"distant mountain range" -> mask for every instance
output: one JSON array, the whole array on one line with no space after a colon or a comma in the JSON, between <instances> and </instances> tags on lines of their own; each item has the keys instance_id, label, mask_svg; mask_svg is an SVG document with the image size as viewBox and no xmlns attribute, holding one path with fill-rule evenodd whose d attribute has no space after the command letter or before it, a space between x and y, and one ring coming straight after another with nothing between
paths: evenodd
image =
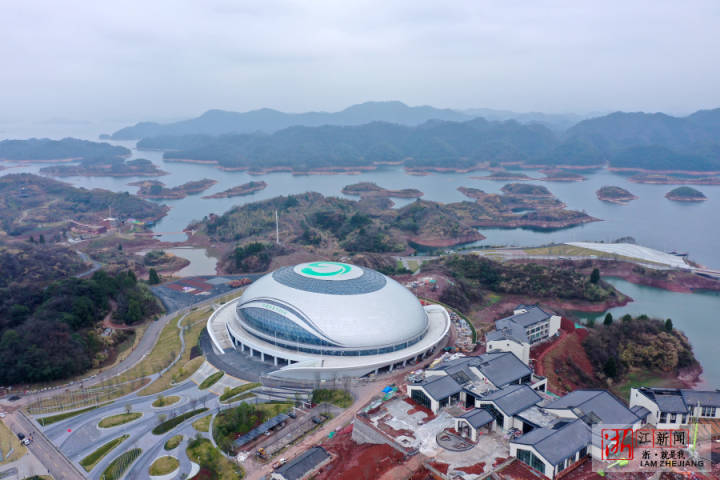
<instances>
[{"instance_id":1,"label":"distant mountain range","mask_svg":"<svg viewBox=\"0 0 720 480\"><path fill-rule=\"evenodd\" d=\"M215 163L229 169L248 169L259 172L279 168L297 171L368 166L379 163L401 163L408 168L418 170L468 170L484 165L516 164L599 168L603 166L619 169L666 171L720 171L720 109L697 112L687 117L674 117L663 114L629 113L620 112L581 121L563 132L557 132L539 123L521 123L515 120L491 121L480 118L462 121L433 119L417 125L403 125L396 122L374 122L357 125L294 126L271 133L162 135L147 137L138 142L138 148L166 150L165 157L169 159ZM423 116L431 115L432 110L423 110ZM451 116L447 110L437 110ZM403 118L410 122L411 115Z\"/></svg>"},{"instance_id":2,"label":"distant mountain range","mask_svg":"<svg viewBox=\"0 0 720 480\"><path fill-rule=\"evenodd\" d=\"M480 117L490 120L516 120L522 123L537 123L545 125L555 130L564 130L586 117L570 115L535 113L517 113L503 110L483 109L456 110L435 108L430 106L418 106L412 107L398 101L385 102L368 102L351 106L341 111L332 113L326 112L286 113L267 108L246 112L235 112L219 110L210 110L196 118L165 124L150 122L143 122L117 131L109 137L115 140L131 140L162 135L181 135L194 134L217 135L232 133L254 133L258 132L271 133L293 126L322 126L326 125L349 126L361 125L373 122L384 122L410 126L416 126L431 120L453 121L460 122Z\"/></svg>"}]
</instances>

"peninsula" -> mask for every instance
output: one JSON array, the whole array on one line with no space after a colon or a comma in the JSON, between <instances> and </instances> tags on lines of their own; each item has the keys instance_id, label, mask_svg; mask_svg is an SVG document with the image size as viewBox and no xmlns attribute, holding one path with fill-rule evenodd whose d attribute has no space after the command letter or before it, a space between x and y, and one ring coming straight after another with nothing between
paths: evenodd
<instances>
[{"instance_id":1,"label":"peninsula","mask_svg":"<svg viewBox=\"0 0 720 480\"><path fill-rule=\"evenodd\" d=\"M603 201L619 204L626 204L633 200L637 199L637 197L627 190L617 186L604 186L597 190L596 193L597 198Z\"/></svg>"},{"instance_id":2,"label":"peninsula","mask_svg":"<svg viewBox=\"0 0 720 480\"><path fill-rule=\"evenodd\" d=\"M255 182L257 181L250 181L250 182L240 185L231 188L211 195L204 196L201 198L206 199L231 198L232 197L249 195L256 192L264 189L267 187L267 183L263 181Z\"/></svg>"}]
</instances>

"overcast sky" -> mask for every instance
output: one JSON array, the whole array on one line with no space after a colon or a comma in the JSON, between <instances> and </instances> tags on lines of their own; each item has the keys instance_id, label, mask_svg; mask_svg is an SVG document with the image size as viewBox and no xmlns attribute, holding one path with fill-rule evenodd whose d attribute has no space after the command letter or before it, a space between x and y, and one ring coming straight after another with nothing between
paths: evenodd
<instances>
[{"instance_id":1,"label":"overcast sky","mask_svg":"<svg viewBox=\"0 0 720 480\"><path fill-rule=\"evenodd\" d=\"M720 1L698 1L465 1L296 1L260 0L256 2L177 0L69 1L0 0L0 120L44 120L57 117L98 121L166 120L195 116L210 108L243 111L267 106L287 111L336 110L368 100L400 100L410 104L457 108L484 107L522 111L585 112L614 110L684 112L720 106Z\"/></svg>"}]
</instances>

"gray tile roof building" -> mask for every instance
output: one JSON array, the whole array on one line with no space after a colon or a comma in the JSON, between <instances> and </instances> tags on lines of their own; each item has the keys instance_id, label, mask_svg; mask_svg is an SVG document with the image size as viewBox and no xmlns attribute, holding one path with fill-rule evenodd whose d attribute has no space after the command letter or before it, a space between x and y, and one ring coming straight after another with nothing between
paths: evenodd
<instances>
[{"instance_id":1,"label":"gray tile roof building","mask_svg":"<svg viewBox=\"0 0 720 480\"><path fill-rule=\"evenodd\" d=\"M486 425L490 423L495 420L492 414L486 410L481 408L476 408L465 413L457 418L462 418L468 421L472 427L476 429Z\"/></svg>"},{"instance_id":2,"label":"gray tile roof building","mask_svg":"<svg viewBox=\"0 0 720 480\"><path fill-rule=\"evenodd\" d=\"M520 445L526 445L531 446L547 461L553 465L557 465L583 448L588 447L591 441L591 428L579 419L568 423L560 422L551 427L538 428L510 442Z\"/></svg>"},{"instance_id":3,"label":"gray tile roof building","mask_svg":"<svg viewBox=\"0 0 720 480\"><path fill-rule=\"evenodd\" d=\"M698 406L698 404L702 407L720 407L720 391L705 391L686 389L641 388L637 390L656 404L661 412L668 413L685 414L691 411L690 409Z\"/></svg>"},{"instance_id":4,"label":"gray tile roof building","mask_svg":"<svg viewBox=\"0 0 720 480\"><path fill-rule=\"evenodd\" d=\"M595 423L599 420L601 423L620 425L630 425L636 423L640 418L620 400L609 392L602 390L576 390L546 405L545 409L572 409L577 416L583 418L589 423Z\"/></svg>"},{"instance_id":5,"label":"gray tile roof building","mask_svg":"<svg viewBox=\"0 0 720 480\"><path fill-rule=\"evenodd\" d=\"M479 356L465 357L443 362L434 368L434 370L443 370L450 376L454 377L457 383L462 384L475 380L479 380L469 367L473 367L480 371L496 388L500 388L508 384L520 381L532 374L532 370L513 354L509 352L491 352Z\"/></svg>"},{"instance_id":6,"label":"gray tile roof building","mask_svg":"<svg viewBox=\"0 0 720 480\"><path fill-rule=\"evenodd\" d=\"M452 376L446 375L441 376L434 376L427 380L418 384L420 386L434 399L438 401L442 400L462 391L463 387Z\"/></svg>"},{"instance_id":7,"label":"gray tile roof building","mask_svg":"<svg viewBox=\"0 0 720 480\"><path fill-rule=\"evenodd\" d=\"M521 313L500 319L495 322L497 329L503 328L509 323L513 323L526 328L537 323L548 320L552 315L536 305L531 306L523 305L519 305L516 310L522 309L527 311L525 313Z\"/></svg>"},{"instance_id":8,"label":"gray tile roof building","mask_svg":"<svg viewBox=\"0 0 720 480\"><path fill-rule=\"evenodd\" d=\"M482 401L491 401L504 413L508 416L512 416L527 409L541 401L542 397L531 388L526 385L519 385L515 384L506 386L502 389L484 395L479 399Z\"/></svg>"},{"instance_id":9,"label":"gray tile roof building","mask_svg":"<svg viewBox=\"0 0 720 480\"><path fill-rule=\"evenodd\" d=\"M286 480L299 480L331 456L321 447L317 446L311 448L289 462L275 470L275 474L279 474Z\"/></svg>"}]
</instances>

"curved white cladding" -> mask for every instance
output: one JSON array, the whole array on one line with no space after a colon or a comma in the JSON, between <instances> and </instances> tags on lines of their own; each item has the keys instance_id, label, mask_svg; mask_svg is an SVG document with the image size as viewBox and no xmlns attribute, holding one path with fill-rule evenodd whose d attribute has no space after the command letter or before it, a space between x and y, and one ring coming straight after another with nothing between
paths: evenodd
<instances>
[{"instance_id":1,"label":"curved white cladding","mask_svg":"<svg viewBox=\"0 0 720 480\"><path fill-rule=\"evenodd\" d=\"M373 270L347 264L332 262L314 262L293 267L285 267L262 277L248 286L238 302L238 307L259 305L265 300L289 307L307 320L309 325L295 315L282 315L300 327L335 345L346 348L379 347L399 344L416 339L427 331L428 319L425 311L415 296L399 283Z\"/></svg>"}]
</instances>

